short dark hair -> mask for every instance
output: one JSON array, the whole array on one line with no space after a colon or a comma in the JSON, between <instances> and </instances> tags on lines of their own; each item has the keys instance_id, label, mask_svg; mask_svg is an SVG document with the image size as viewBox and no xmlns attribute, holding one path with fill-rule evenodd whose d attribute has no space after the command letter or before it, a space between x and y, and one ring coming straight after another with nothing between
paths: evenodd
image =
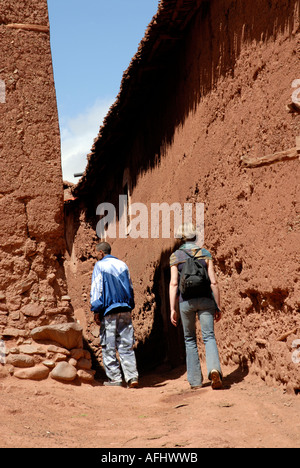
<instances>
[{"instance_id":1,"label":"short dark hair","mask_svg":"<svg viewBox=\"0 0 300 468\"><path fill-rule=\"evenodd\" d=\"M102 242L96 246L96 250L99 252L100 251L104 252L104 254L109 255L111 254L111 245L106 242Z\"/></svg>"}]
</instances>

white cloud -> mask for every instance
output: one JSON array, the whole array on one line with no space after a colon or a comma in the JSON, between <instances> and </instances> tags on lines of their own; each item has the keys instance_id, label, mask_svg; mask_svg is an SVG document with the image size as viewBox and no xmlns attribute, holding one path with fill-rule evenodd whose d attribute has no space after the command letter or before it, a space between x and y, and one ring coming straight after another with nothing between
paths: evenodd
<instances>
[{"instance_id":1,"label":"white cloud","mask_svg":"<svg viewBox=\"0 0 300 468\"><path fill-rule=\"evenodd\" d=\"M62 119L61 126L61 141L62 161L63 179L70 182L77 183L80 178L74 178L74 174L84 172L87 162L86 156L91 150L93 143L99 132L100 127L114 100L97 100L93 106L75 117L67 120Z\"/></svg>"}]
</instances>

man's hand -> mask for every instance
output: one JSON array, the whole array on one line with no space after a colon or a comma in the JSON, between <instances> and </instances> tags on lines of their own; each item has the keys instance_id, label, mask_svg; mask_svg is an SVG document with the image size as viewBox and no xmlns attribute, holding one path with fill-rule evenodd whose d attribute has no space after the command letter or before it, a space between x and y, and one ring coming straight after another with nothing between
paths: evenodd
<instances>
[{"instance_id":1,"label":"man's hand","mask_svg":"<svg viewBox=\"0 0 300 468\"><path fill-rule=\"evenodd\" d=\"M95 313L97 314L94 314L94 319L95 323L99 326L101 326L100 314L99 313Z\"/></svg>"}]
</instances>

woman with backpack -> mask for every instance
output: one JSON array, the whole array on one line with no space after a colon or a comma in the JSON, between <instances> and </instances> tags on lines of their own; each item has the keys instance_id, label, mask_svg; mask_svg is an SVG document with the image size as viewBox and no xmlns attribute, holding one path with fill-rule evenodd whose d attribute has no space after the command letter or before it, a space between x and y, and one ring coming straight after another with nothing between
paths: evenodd
<instances>
[{"instance_id":1,"label":"woman with backpack","mask_svg":"<svg viewBox=\"0 0 300 468\"><path fill-rule=\"evenodd\" d=\"M170 295L171 321L174 326L178 326L179 316L176 307L177 300L179 299L179 308L184 334L186 352L187 372L188 381L192 389L202 388L203 378L197 345L196 326L196 317L199 317L202 335L205 346L207 370L209 379L213 389L222 389L222 374L218 349L214 331L214 322L221 320L220 301L220 292L215 273L211 254L205 249L198 246L196 242L197 236L195 227L191 224L186 224L180 227L177 237L181 237L182 243L181 247L170 256L171 278L169 291Z\"/></svg>"}]
</instances>

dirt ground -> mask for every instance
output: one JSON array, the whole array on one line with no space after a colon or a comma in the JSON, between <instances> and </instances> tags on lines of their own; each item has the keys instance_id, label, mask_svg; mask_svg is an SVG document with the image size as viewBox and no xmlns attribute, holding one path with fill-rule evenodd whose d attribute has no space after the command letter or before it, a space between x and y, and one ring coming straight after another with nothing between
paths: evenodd
<instances>
[{"instance_id":1,"label":"dirt ground","mask_svg":"<svg viewBox=\"0 0 300 468\"><path fill-rule=\"evenodd\" d=\"M108 449L161 448L300 448L300 397L287 394L280 388L267 387L259 378L238 368L224 368L224 390L213 391L206 381L202 389L191 391L187 382L185 367L174 370L161 368L154 373L141 376L140 389L114 388L103 387L101 381L91 385L86 384L79 386L62 384L49 380L42 383L27 381L20 382L12 378L0 380L0 404L1 408L0 431L1 448L104 448Z\"/></svg>"}]
</instances>

